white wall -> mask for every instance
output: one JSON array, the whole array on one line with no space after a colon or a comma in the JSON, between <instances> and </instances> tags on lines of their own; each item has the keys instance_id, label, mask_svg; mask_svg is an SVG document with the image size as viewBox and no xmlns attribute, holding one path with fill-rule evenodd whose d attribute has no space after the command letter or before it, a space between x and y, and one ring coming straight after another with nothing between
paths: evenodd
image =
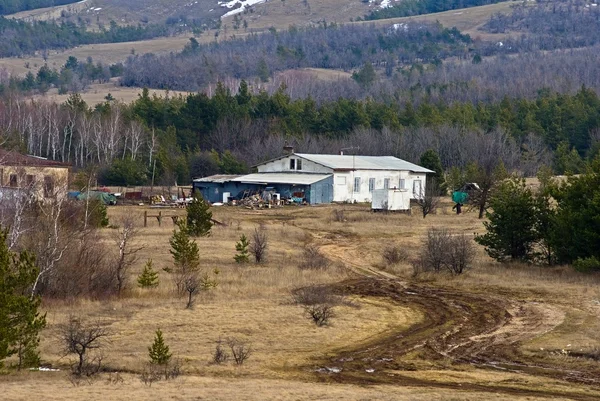
<instances>
[{"instance_id":1,"label":"white wall","mask_svg":"<svg viewBox=\"0 0 600 401\"><path fill-rule=\"evenodd\" d=\"M415 197L413 193L414 180L421 180L422 194L425 189L425 173L417 174L406 171L376 170L357 170L353 171L335 172L334 177L334 202L370 202L372 198L372 194L369 190L369 179L374 177L375 181L374 189L384 189L384 179L389 178L389 189L400 188L400 179L404 179L405 188L410 194L412 200ZM354 178L360 178L360 190L354 193Z\"/></svg>"},{"instance_id":2,"label":"white wall","mask_svg":"<svg viewBox=\"0 0 600 401\"><path fill-rule=\"evenodd\" d=\"M296 156L291 155L286 157L276 160L268 162L258 166L257 167L259 173L268 172L279 172L318 173L322 173L331 174L333 170L305 159L300 158ZM296 169L291 171L290 167L290 159L302 159L302 166L301 170ZM296 160L296 165L298 163Z\"/></svg>"}]
</instances>

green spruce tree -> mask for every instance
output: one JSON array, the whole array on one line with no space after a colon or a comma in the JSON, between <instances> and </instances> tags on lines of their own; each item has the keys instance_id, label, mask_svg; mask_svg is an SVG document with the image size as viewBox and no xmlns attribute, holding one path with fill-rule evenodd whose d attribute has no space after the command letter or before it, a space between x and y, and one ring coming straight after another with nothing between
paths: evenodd
<instances>
[{"instance_id":1,"label":"green spruce tree","mask_svg":"<svg viewBox=\"0 0 600 401\"><path fill-rule=\"evenodd\" d=\"M490 207L492 211L487 213L488 221L484 222L487 234L475 236L475 241L484 246L489 256L501 262L512 261L530 262L534 257L535 244L540 240L536 226L537 222L536 201L530 189L526 187L524 180L516 179L510 179L503 182L490 200Z\"/></svg>"},{"instance_id":2,"label":"green spruce tree","mask_svg":"<svg viewBox=\"0 0 600 401\"><path fill-rule=\"evenodd\" d=\"M238 253L234 256L234 260L238 263L248 263L249 261L249 252L248 250L249 242L244 233L240 238L239 242L237 242L235 247L237 252Z\"/></svg>"},{"instance_id":3,"label":"green spruce tree","mask_svg":"<svg viewBox=\"0 0 600 401\"><path fill-rule=\"evenodd\" d=\"M435 172L434 174L427 174L427 185L430 185L434 180L437 185L439 190L439 195L445 196L447 192L447 186L441 161L439 155L432 148L424 152L420 159L420 165Z\"/></svg>"},{"instance_id":4,"label":"green spruce tree","mask_svg":"<svg viewBox=\"0 0 600 401\"><path fill-rule=\"evenodd\" d=\"M144 288L156 288L159 284L158 273L153 268L153 264L152 259L148 259L141 274L138 277L137 281L139 287Z\"/></svg>"},{"instance_id":5,"label":"green spruce tree","mask_svg":"<svg viewBox=\"0 0 600 401\"><path fill-rule=\"evenodd\" d=\"M171 246L170 252L173 257L176 270L191 271L199 269L199 248L195 241L191 239L188 233L188 229L185 224L179 224L179 230L174 230L172 237L169 241Z\"/></svg>"},{"instance_id":6,"label":"green spruce tree","mask_svg":"<svg viewBox=\"0 0 600 401\"><path fill-rule=\"evenodd\" d=\"M210 206L201 196L197 191L193 199L187 207L187 231L191 236L200 237L209 236L213 225L212 220L212 212L209 210Z\"/></svg>"},{"instance_id":7,"label":"green spruce tree","mask_svg":"<svg viewBox=\"0 0 600 401\"><path fill-rule=\"evenodd\" d=\"M38 310L41 302L41 298L31 294L31 287L36 279L38 272L34 257L26 252L15 254L9 250L6 242L7 238L7 231L0 229L0 367L5 359L17 353L19 368L31 365L39 362L37 347L39 343L39 333L45 326L46 322L45 315L41 315Z\"/></svg>"},{"instance_id":8,"label":"green spruce tree","mask_svg":"<svg viewBox=\"0 0 600 401\"><path fill-rule=\"evenodd\" d=\"M160 329L157 329L155 333L155 337L152 345L148 349L151 364L160 365L166 365L170 362L172 355L169 350L169 346L165 344L162 332Z\"/></svg>"}]
</instances>

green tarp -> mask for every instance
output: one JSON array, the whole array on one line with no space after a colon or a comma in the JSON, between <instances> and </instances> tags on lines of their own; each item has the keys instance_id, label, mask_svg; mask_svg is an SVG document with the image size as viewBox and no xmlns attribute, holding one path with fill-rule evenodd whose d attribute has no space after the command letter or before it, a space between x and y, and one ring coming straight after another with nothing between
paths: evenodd
<instances>
[{"instance_id":1,"label":"green tarp","mask_svg":"<svg viewBox=\"0 0 600 401\"><path fill-rule=\"evenodd\" d=\"M456 191L452 193L452 201L455 203L465 204L468 199L468 195L466 192Z\"/></svg>"},{"instance_id":2,"label":"green tarp","mask_svg":"<svg viewBox=\"0 0 600 401\"><path fill-rule=\"evenodd\" d=\"M77 197L78 200L83 200L87 199L88 193L90 198L91 199L99 199L106 205L115 205L117 200L115 196L109 193L100 191L90 191L88 192L81 192Z\"/></svg>"}]
</instances>

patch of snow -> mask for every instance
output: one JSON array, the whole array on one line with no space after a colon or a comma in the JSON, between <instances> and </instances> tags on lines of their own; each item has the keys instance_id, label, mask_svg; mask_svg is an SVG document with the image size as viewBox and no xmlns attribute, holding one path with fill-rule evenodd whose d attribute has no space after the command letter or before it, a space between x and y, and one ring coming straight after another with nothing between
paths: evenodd
<instances>
[{"instance_id":1,"label":"patch of snow","mask_svg":"<svg viewBox=\"0 0 600 401\"><path fill-rule=\"evenodd\" d=\"M93 11L98 11L102 10L102 8L94 8Z\"/></svg>"},{"instance_id":2,"label":"patch of snow","mask_svg":"<svg viewBox=\"0 0 600 401\"><path fill-rule=\"evenodd\" d=\"M256 4L260 4L265 2L268 0L232 0L228 2L217 2L221 7L225 7L231 9L239 4L241 6L230 11L223 15L221 18L223 18L237 14L241 13L247 8L252 6Z\"/></svg>"},{"instance_id":3,"label":"patch of snow","mask_svg":"<svg viewBox=\"0 0 600 401\"><path fill-rule=\"evenodd\" d=\"M375 371L375 369L371 368L369 368L365 370L367 373L374 373Z\"/></svg>"},{"instance_id":4,"label":"patch of snow","mask_svg":"<svg viewBox=\"0 0 600 401\"><path fill-rule=\"evenodd\" d=\"M30 368L29 370L36 371L53 372L57 372L61 370L59 369L57 369L45 367L41 367L37 368Z\"/></svg>"},{"instance_id":5,"label":"patch of snow","mask_svg":"<svg viewBox=\"0 0 600 401\"><path fill-rule=\"evenodd\" d=\"M503 47L504 46L503 42L499 41L501 42L497 42L496 45L499 47Z\"/></svg>"},{"instance_id":6,"label":"patch of snow","mask_svg":"<svg viewBox=\"0 0 600 401\"><path fill-rule=\"evenodd\" d=\"M407 32L409 28L408 29L408 24L404 23L397 23L392 25L392 28L397 31L398 30L402 30L405 32Z\"/></svg>"}]
</instances>

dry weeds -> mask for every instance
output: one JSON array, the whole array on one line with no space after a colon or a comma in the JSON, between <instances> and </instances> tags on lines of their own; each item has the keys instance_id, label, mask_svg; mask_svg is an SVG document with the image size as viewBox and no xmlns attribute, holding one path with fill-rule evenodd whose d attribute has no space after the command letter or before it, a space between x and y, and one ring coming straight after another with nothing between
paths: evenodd
<instances>
[{"instance_id":1,"label":"dry weeds","mask_svg":"<svg viewBox=\"0 0 600 401\"><path fill-rule=\"evenodd\" d=\"M226 224L214 227L211 237L198 239L203 267L218 270L219 285L200 298L194 310L186 310L173 293L171 281L162 270L160 287L152 290L132 289L122 298L107 302L89 300L45 303L49 324L43 335L41 359L63 368L69 363L57 350L55 338L57 327L72 313L103 322L114 333L110 349L106 350L105 360L110 368L139 375L147 358L147 349L157 328L162 329L173 354L182 359L184 376L173 383L159 383L151 388L166 399L176 394L182 399L191 398L195 386L202 386L201 396L213 399L243 398L249 394L251 399L313 399L367 398L372 399L446 399L450 393L456 399L493 399L489 396L469 391L468 396L449 390L442 392L431 389L417 396L410 388L385 386L362 389L348 385L323 386L298 382L312 379L314 374L297 368L349 347L370 343L376 338L401 331L422 320L421 312L395 304L384 298L353 297L353 306L340 305L331 326L319 329L303 316L301 309L289 302L289 291L298 287L338 283L359 274L411 281L412 270L408 261L398 263L384 271L380 270L381 254L391 241L405 251L409 259L416 254L429 228L441 226L470 235L484 231L475 213L451 214L448 204L425 220L417 214L372 214L365 206L345 205L341 206L301 207L253 211L242 208L213 207L214 218ZM504 266L492 263L478 246L474 269L459 277L442 274L418 277L432 286L511 299L518 317L518 304L542 317L537 323L515 318L504 330L523 331L523 352L541 361L548 360L568 367L591 366L598 362L581 354L592 354L600 345L597 333L600 328L600 293L597 278L576 273L566 267L542 268L523 265ZM34 393L59 394L68 398L95 398L112 387L115 400L124 392L104 383L74 388L58 374L41 372L3 378L1 384L13 400ZM468 374L457 373L451 365L439 374L432 372L400 373L435 381L463 380L476 384L507 381L502 386L540 388L550 386L560 392L567 385L553 379L468 368ZM131 271L132 277L140 273L147 258L152 258L157 270L171 263L168 240L174 227L168 215L183 215L184 210L162 210L166 217L161 228L154 219L142 232L139 240L147 246L138 264ZM241 266L234 262L235 244L242 232L249 235L262 224L271 239L267 264ZM230 363L217 365L211 363L216 340L232 336L252 344L252 355L241 368ZM316 245L333 264L329 269L305 270L298 268L305 244ZM148 397L148 390L132 375L120 385L132 399ZM111 207L108 214L116 222L121 215L132 215L142 225L144 207ZM344 221L332 221L333 209L344 209ZM420 361L415 366L426 367L428 362ZM224 384L227 389L219 393L217 389ZM110 229L104 231L108 242Z\"/></svg>"}]
</instances>

